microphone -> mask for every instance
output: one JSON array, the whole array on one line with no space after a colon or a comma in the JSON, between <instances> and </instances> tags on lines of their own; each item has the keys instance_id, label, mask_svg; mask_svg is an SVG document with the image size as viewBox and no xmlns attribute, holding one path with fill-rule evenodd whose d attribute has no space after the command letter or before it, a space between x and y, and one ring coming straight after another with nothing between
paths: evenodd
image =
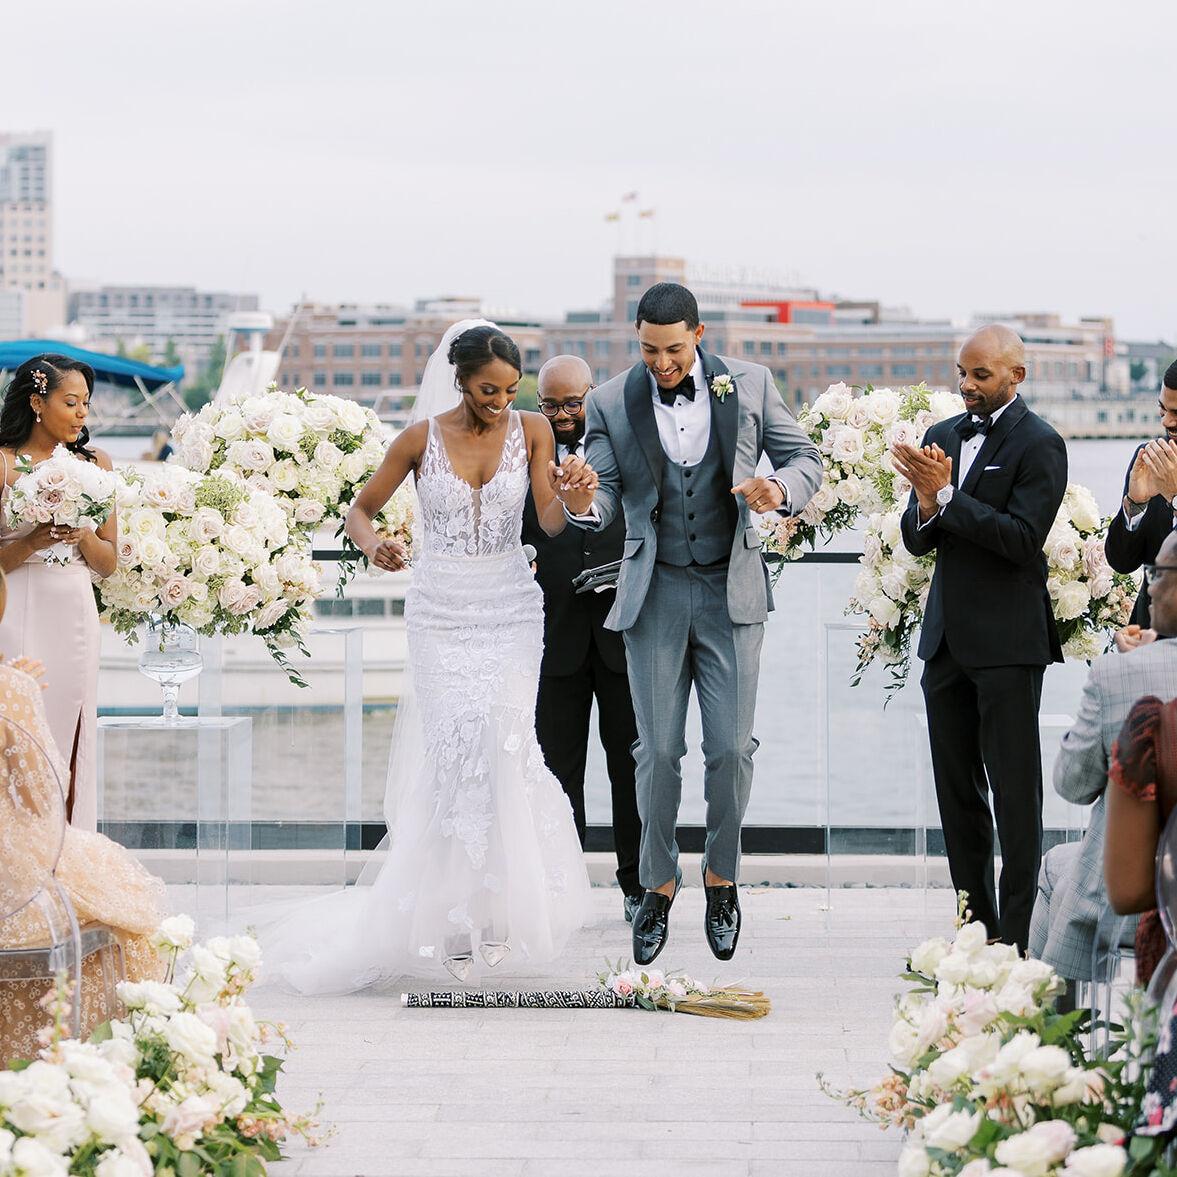
<instances>
[{"instance_id":1,"label":"microphone","mask_svg":"<svg viewBox=\"0 0 1177 1177\"><path fill-rule=\"evenodd\" d=\"M529 565L535 561L537 554L537 550L532 544L525 544L522 549L525 560Z\"/></svg>"}]
</instances>

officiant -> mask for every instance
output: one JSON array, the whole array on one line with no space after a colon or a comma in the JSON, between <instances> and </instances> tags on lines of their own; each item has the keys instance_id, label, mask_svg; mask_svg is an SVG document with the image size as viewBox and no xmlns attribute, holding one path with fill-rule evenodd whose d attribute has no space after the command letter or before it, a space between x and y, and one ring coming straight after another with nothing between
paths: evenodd
<instances>
[{"instance_id":1,"label":"officiant","mask_svg":"<svg viewBox=\"0 0 1177 1177\"><path fill-rule=\"evenodd\" d=\"M623 893L625 919L630 923L643 895L638 866L641 830L635 794L635 766L631 747L637 738L622 635L603 626L616 597L612 584L599 591L578 592L572 581L584 572L621 560L625 528L620 512L608 527L596 532L570 527L557 536L548 536L539 525L530 493L523 514L522 541L536 548L536 575L544 597L544 646L537 700L536 733L548 766L561 783L572 805L582 846L586 835L584 783L592 703L596 697L600 732L611 787L613 840L618 863L616 876ZM592 389L592 373L583 359L574 355L559 355L545 362L538 376L538 405L554 431L557 463L572 454L583 456L586 400Z\"/></svg>"}]
</instances>

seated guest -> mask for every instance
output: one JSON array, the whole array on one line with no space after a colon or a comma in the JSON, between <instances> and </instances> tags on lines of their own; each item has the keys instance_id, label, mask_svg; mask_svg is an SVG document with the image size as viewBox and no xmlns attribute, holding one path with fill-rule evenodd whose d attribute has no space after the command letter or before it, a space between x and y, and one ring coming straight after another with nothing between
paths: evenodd
<instances>
[{"instance_id":1,"label":"seated guest","mask_svg":"<svg viewBox=\"0 0 1177 1177\"><path fill-rule=\"evenodd\" d=\"M1145 693L1168 699L1177 698L1177 643L1168 640L1177 634L1177 578L1160 575L1150 579L1147 593L1151 601L1152 630L1128 626L1116 636L1120 651L1103 655L1092 663L1075 724L1064 736L1054 767L1053 781L1056 792L1072 803L1094 806L1083 841L1055 846L1043 858L1030 934L1029 954L1048 963L1069 982L1091 979L1092 953L1098 924L1108 905L1102 877L1105 817L1105 794L1112 748L1131 707ZM1157 560L1177 566L1177 534L1169 534L1162 546ZM1070 999L1064 998L1059 1004L1066 1008Z\"/></svg>"},{"instance_id":2,"label":"seated guest","mask_svg":"<svg viewBox=\"0 0 1177 1177\"><path fill-rule=\"evenodd\" d=\"M0 912L10 909L15 895L27 895L52 866L52 851L56 846L56 821L61 809L52 796L69 772L50 732L38 684L30 674L13 665L0 665L0 753L21 748L23 736L2 720L14 720L43 747L58 777L47 771L41 757L4 755L7 771L2 783L12 801L0 822ZM163 882L148 873L129 852L106 837L67 825L56 871L57 880L73 904L80 924L95 921L109 925L121 936L128 980L162 979L164 966L147 941L166 913ZM13 1058L34 1058L39 1048L37 1033L50 1020L38 1002L53 986L45 979L0 982L0 1067ZM41 909L32 903L0 923L0 949L19 949L46 944L47 931ZM83 1038L108 1016L100 958L95 954L84 963L80 996ZM4 577L0 573L0 616L6 596Z\"/></svg>"},{"instance_id":3,"label":"seated guest","mask_svg":"<svg viewBox=\"0 0 1177 1177\"><path fill-rule=\"evenodd\" d=\"M1165 371L1158 401L1160 421L1164 436L1142 444L1136 449L1126 475L1122 508L1110 522L1105 547L1108 562L1116 571L1131 572L1156 559L1161 543L1173 531L1177 500L1177 364L1177 360ZM1148 626L1149 605L1146 586L1142 588L1131 618L1132 622L1142 627Z\"/></svg>"}]
</instances>

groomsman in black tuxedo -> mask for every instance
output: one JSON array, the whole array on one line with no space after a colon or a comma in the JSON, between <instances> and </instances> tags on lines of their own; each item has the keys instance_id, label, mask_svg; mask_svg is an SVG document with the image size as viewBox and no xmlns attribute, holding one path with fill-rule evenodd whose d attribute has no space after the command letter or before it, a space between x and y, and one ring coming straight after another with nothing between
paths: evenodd
<instances>
[{"instance_id":1,"label":"groomsman in black tuxedo","mask_svg":"<svg viewBox=\"0 0 1177 1177\"><path fill-rule=\"evenodd\" d=\"M936 563L925 610L918 654L925 664L922 680L937 795L953 887L968 892L969 908L993 936L1026 949L1041 852L1042 784L1038 716L1045 665L1063 659L1047 587L1047 563L1042 547L1067 487L1067 454L1062 438L1016 394L1026 374L1023 341L1009 328L991 324L968 338L958 357L958 378L967 413L932 426L919 448L900 444L893 448L895 467L914 488L901 524L904 544L914 556L936 552ZM993 862L994 814L1002 853L1001 885L995 894Z\"/></svg>"},{"instance_id":2,"label":"groomsman in black tuxedo","mask_svg":"<svg viewBox=\"0 0 1177 1177\"><path fill-rule=\"evenodd\" d=\"M1147 442L1137 448L1127 471L1121 510L1111 521L1105 543L1107 561L1117 571L1128 573L1155 561L1161 545L1173 530L1177 504L1177 364L1176 360L1165 372L1158 402L1164 437ZM1143 584L1131 618L1132 624L1143 629L1150 627L1148 584Z\"/></svg>"},{"instance_id":3,"label":"groomsman in black tuxedo","mask_svg":"<svg viewBox=\"0 0 1177 1177\"><path fill-rule=\"evenodd\" d=\"M644 893L638 869L641 829L635 793L635 765L632 749L637 733L628 680L623 636L603 625L615 599L615 589L577 593L571 582L584 570L621 560L626 527L620 514L607 528L593 532L570 526L558 536L548 536L539 525L530 493L524 509L522 540L536 549L536 575L544 595L544 647L536 710L536 732L546 761L571 801L582 846L586 828L584 784L592 701L597 698L599 729L611 785L613 837L626 920L630 923ZM550 359L539 372L538 403L555 434L557 463L572 455L583 457L586 400L593 386L589 367L579 356L563 355Z\"/></svg>"}]
</instances>

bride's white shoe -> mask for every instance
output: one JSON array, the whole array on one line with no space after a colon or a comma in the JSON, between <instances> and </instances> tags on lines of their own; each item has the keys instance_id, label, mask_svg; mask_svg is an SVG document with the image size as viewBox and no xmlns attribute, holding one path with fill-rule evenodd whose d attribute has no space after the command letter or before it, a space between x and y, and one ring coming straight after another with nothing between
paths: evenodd
<instances>
[{"instance_id":1,"label":"bride's white shoe","mask_svg":"<svg viewBox=\"0 0 1177 1177\"><path fill-rule=\"evenodd\" d=\"M460 982L466 982L473 966L473 956L469 952L454 956L446 957L443 962L446 969Z\"/></svg>"},{"instance_id":2,"label":"bride's white shoe","mask_svg":"<svg viewBox=\"0 0 1177 1177\"><path fill-rule=\"evenodd\" d=\"M510 952L510 944L505 942L497 943L485 942L480 945L479 951L487 965L493 968L502 962Z\"/></svg>"}]
</instances>

